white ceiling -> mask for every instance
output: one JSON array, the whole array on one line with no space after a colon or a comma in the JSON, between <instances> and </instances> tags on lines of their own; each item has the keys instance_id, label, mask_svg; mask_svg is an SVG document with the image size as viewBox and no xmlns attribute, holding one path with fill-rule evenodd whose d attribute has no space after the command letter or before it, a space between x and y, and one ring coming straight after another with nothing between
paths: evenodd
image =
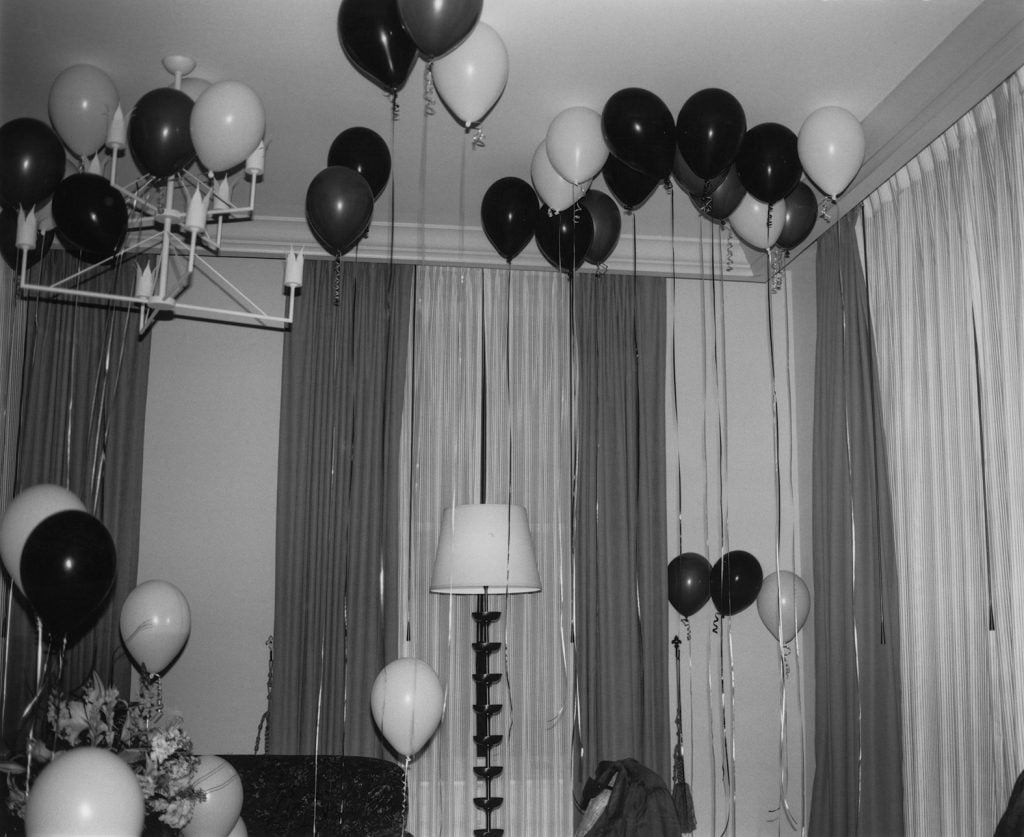
<instances>
[{"instance_id":1,"label":"white ceiling","mask_svg":"<svg viewBox=\"0 0 1024 837\"><path fill-rule=\"evenodd\" d=\"M171 82L160 61L167 54L185 54L197 60L196 77L243 80L261 96L267 115L267 161L256 207L267 253L304 234L304 199L309 180L326 164L327 150L338 132L357 125L377 132L393 148L394 227L388 190L379 199L366 252L380 249L389 229L456 258L479 248L480 203L487 186L502 176L530 177L530 160L553 118L566 107L584 105L599 111L614 91L639 86L657 94L675 115L688 96L704 87L723 87L743 104L749 126L771 120L798 131L805 117L822 105L842 105L865 124L869 157L859 180L885 173L879 154L894 160L921 134L921 121L935 120L933 98L973 77L970 69L999 43L1012 52L1021 40L1005 45L1008 22L1019 27L1022 0L593 0L485 0L481 18L501 35L510 57L509 83L483 124L486 146L473 149L466 133L443 107L425 119L421 60L398 96L400 118L394 122L388 96L355 69L341 49L337 27L339 0L152 0L0 0L0 121L26 115L46 119L49 86L60 71L73 63L91 63L105 70L117 85L126 114L143 93ZM660 190L635 216L640 240L664 247L672 228L670 198ZM687 242L699 237L697 213L677 189L674 238ZM1024 63L1020 50L1008 60Z\"/></svg>"}]
</instances>

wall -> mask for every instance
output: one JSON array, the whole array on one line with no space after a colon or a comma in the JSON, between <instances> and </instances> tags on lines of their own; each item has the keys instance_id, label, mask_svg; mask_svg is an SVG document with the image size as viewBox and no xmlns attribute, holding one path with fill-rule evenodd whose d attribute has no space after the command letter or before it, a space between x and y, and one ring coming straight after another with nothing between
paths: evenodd
<instances>
[{"instance_id":1,"label":"wall","mask_svg":"<svg viewBox=\"0 0 1024 837\"><path fill-rule=\"evenodd\" d=\"M139 581L157 578L177 584L190 602L193 626L188 646L163 679L166 706L181 710L199 751L221 753L251 752L266 703L267 639L273 632L273 601L277 463L282 333L274 330L178 319L154 325L144 452ZM282 312L282 261L268 259L218 260L219 270L274 315ZM223 295L205 279L196 278L185 299L195 303L224 306Z\"/></svg>"},{"instance_id":2,"label":"wall","mask_svg":"<svg viewBox=\"0 0 1024 837\"><path fill-rule=\"evenodd\" d=\"M189 645L165 678L165 702L181 710L201 752L251 752L266 704L267 638L273 632L274 519L282 337L280 332L180 320L155 325L146 431L139 579L165 578L182 588L192 605L193 629ZM775 569L775 473L765 287L760 283L732 282L725 289L724 359L728 386L728 495L730 546L757 554L768 574ZM732 637L735 680L736 834L778 833L768 814L779 798L779 667L777 646L752 609L733 618ZM809 484L814 331L813 255L793 263L784 293L773 295L783 477L789 471L789 383L796 408L792 464L798 477L791 490L787 478L783 485L783 568L794 566L810 585ZM699 282L679 279L680 310L685 310L678 353L691 361L680 366L684 483L683 520L689 548L705 554L702 516L704 460L700 453L700 362ZM686 755L697 806L698 833L710 833L711 777L706 665L711 619L710 606L694 618L694 750ZM256 284L270 311L277 312L281 261L224 259L223 273ZM789 692L790 807L800 816L801 759L795 688ZM801 633L800 659L805 681L803 708L808 756L813 748L810 623ZM721 782L716 791L718 832L725 826ZM672 451L667 462L670 488L676 486L676 459ZM683 690L687 692L687 648L683 644ZM678 524L671 520L668 543L677 544ZM718 683L711 684L712 701L718 701ZM791 504L801 510L792 526Z\"/></svg>"},{"instance_id":3,"label":"wall","mask_svg":"<svg viewBox=\"0 0 1024 837\"><path fill-rule=\"evenodd\" d=\"M670 450L666 465L669 496L668 539L670 550L698 552L714 564L724 550L745 550L758 558L766 578L778 568L797 572L811 589L809 484L813 383L814 317L813 254L793 264L781 290L770 295L764 283L730 282L719 286L716 303L705 284L702 312L701 282L678 280L675 310L675 400L672 396L672 367L667 370L669 393L666 411ZM699 833L752 835L798 833L813 776L813 650L810 620L781 658L777 639L764 627L755 604L721 622L711 601L689 619L690 634L674 609L670 610L669 638L680 637L681 717L687 779L693 795ZM670 645L669 658L672 714L676 713L675 655ZM775 368L769 348L768 305L771 309ZM720 309L716 362L713 304ZM788 804L793 820L777 815L781 798ZM773 379L778 413L777 443L772 402ZM723 779L724 763L732 765L732 781ZM781 720L784 705L787 721L783 740ZM715 380L722 381L724 396L717 391Z\"/></svg>"}]
</instances>

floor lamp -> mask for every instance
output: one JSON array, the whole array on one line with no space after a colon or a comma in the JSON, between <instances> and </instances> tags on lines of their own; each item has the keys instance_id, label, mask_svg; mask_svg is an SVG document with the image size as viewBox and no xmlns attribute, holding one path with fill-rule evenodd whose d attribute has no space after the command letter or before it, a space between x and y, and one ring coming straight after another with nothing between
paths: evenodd
<instances>
[{"instance_id":1,"label":"floor lamp","mask_svg":"<svg viewBox=\"0 0 1024 837\"><path fill-rule=\"evenodd\" d=\"M501 712L502 705L491 701L490 688L501 680L501 673L490 671L490 658L501 648L501 643L489 639L489 626L500 618L500 612L490 609L489 594L516 594L538 592L541 588L525 507L506 504L477 504L457 506L444 510L430 587L430 592L477 596L476 607L472 614L476 627L476 636L472 646L475 657L473 710L476 716L476 731L473 739L483 763L473 767L477 778L484 782L485 794L474 798L474 805L485 814L485 826L474 830L475 837L501 837L504 830L492 827L492 815L503 802L503 798L492 795L492 783L502 772L502 767L494 763L492 750L502 742L504 736L490 732L490 719Z\"/></svg>"}]
</instances>

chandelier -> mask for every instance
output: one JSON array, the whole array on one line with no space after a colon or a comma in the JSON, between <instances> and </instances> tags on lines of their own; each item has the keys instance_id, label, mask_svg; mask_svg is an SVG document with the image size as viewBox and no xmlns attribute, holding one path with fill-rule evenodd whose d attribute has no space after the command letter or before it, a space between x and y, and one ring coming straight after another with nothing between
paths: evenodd
<instances>
[{"instance_id":1,"label":"chandelier","mask_svg":"<svg viewBox=\"0 0 1024 837\"><path fill-rule=\"evenodd\" d=\"M139 308L139 333L145 332L158 318L183 315L279 328L292 322L296 291L301 287L303 256L292 251L285 260L283 316L269 313L219 270L207 255L219 255L224 224L252 220L255 208L257 184L265 169L265 117L262 102L253 90L239 81L208 82L189 76L197 62L183 55L170 55L161 62L175 81L142 96L126 121L112 81L101 69L83 64L67 68L56 79L50 91L49 114L54 131L67 149L78 159L77 170L59 180L49 201L19 207L16 242L19 253L18 282L23 293L94 300ZM64 247L82 259L83 268L48 285L28 281L29 252L43 247L53 229ZM133 291L112 292L92 280L129 259L135 262L136 273ZM225 297L223 305L192 304L181 297L199 277L213 283ZM142 174L124 186L117 182L118 157L128 150ZM245 199L236 202L232 192L245 181Z\"/></svg>"}]
</instances>

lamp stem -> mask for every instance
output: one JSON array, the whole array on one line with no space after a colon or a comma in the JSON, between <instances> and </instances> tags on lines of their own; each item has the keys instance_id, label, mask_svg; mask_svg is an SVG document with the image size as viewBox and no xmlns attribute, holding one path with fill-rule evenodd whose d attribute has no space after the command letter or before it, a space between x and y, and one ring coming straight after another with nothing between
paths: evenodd
<instances>
[{"instance_id":1,"label":"lamp stem","mask_svg":"<svg viewBox=\"0 0 1024 837\"><path fill-rule=\"evenodd\" d=\"M502 742L504 736L490 733L490 718L501 711L503 705L491 703L489 692L491 686L500 681L500 673L490 671L489 662L490 656L500 649L500 643L489 639L489 625L500 617L500 612L490 610L488 592L485 586L484 592L478 595L476 609L472 615L477 627L473 649L476 656L475 672L473 676L476 685L475 702L473 708L477 718L477 733L474 738L477 745L477 756L484 758L484 764L474 767L475 776L484 781L485 788L484 795L473 799L474 805L485 813L485 828L474 829L474 837L501 837L504 830L492 827L492 813L504 803L502 797L492 795L492 782L502 773L502 767L492 763L491 750Z\"/></svg>"}]
</instances>

